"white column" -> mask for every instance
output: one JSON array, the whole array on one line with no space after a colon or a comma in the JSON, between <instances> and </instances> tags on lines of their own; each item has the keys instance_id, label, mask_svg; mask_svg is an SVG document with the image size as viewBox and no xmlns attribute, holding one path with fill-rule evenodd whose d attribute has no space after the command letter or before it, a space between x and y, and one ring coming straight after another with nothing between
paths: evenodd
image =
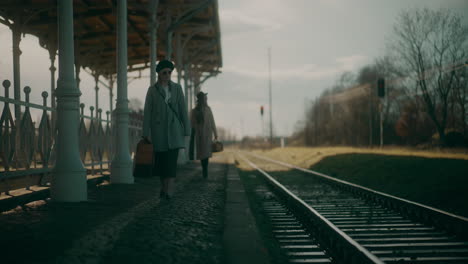
<instances>
[{"instance_id":1,"label":"white column","mask_svg":"<svg viewBox=\"0 0 468 264\"><path fill-rule=\"evenodd\" d=\"M112 120L113 110L113 93L114 81L115 81L112 74L109 74L109 78L108 76L109 82L109 109L111 117Z\"/></svg>"},{"instance_id":2,"label":"white column","mask_svg":"<svg viewBox=\"0 0 468 264\"><path fill-rule=\"evenodd\" d=\"M181 37L180 33L177 33L176 36L176 56L175 61L176 61L177 79L179 85L181 85L181 76L183 68L182 67L182 50L181 41ZM186 93L185 96L187 95Z\"/></svg>"},{"instance_id":3,"label":"white column","mask_svg":"<svg viewBox=\"0 0 468 264\"><path fill-rule=\"evenodd\" d=\"M129 119L129 115L127 93L127 0L119 0L117 3L117 93L116 116L117 131L116 132L117 139L116 152L111 167L111 183L123 183L130 184L134 182L134 178L132 174L132 162L129 150L129 133L128 129Z\"/></svg>"},{"instance_id":4,"label":"white column","mask_svg":"<svg viewBox=\"0 0 468 264\"><path fill-rule=\"evenodd\" d=\"M193 101L194 89L192 74L191 67L187 66L188 70L187 68L186 77L187 75L189 89L188 93L189 97L188 99L189 109L193 109L194 107Z\"/></svg>"},{"instance_id":5,"label":"white column","mask_svg":"<svg viewBox=\"0 0 468 264\"><path fill-rule=\"evenodd\" d=\"M80 80L81 63L79 59L79 47L80 43L77 38L74 43L75 51L74 50L75 58L74 62L75 64L75 77L77 85L77 89L81 90L80 89L80 85L81 79Z\"/></svg>"},{"instance_id":6,"label":"white column","mask_svg":"<svg viewBox=\"0 0 468 264\"><path fill-rule=\"evenodd\" d=\"M73 21L73 0L58 0L59 52L59 74L56 93L57 99L57 127L58 131L57 142L57 155L56 164L53 171L51 190L51 196L54 201L67 202L77 202L87 200L87 194L86 171L79 156L79 137L78 133L79 119L79 98L81 93L76 85L73 66L74 62Z\"/></svg>"},{"instance_id":7,"label":"white column","mask_svg":"<svg viewBox=\"0 0 468 264\"><path fill-rule=\"evenodd\" d=\"M175 56L177 75L177 81L179 85L181 85L181 81L183 68L182 58L182 54L181 37L180 33L177 33L175 37L176 37L176 56ZM190 142L189 143L189 138L185 138L185 148L180 150L179 153L178 163L181 164L185 164L189 159L188 154L188 150ZM187 106L187 99L188 97L187 91L187 88L184 84L184 88L185 102ZM189 112L188 106L187 108L188 114Z\"/></svg>"},{"instance_id":8,"label":"white column","mask_svg":"<svg viewBox=\"0 0 468 264\"><path fill-rule=\"evenodd\" d=\"M150 3L151 18L150 25L150 85L153 85L156 81L156 71L157 51L157 31L158 27L157 18L157 11L159 0L151 0Z\"/></svg>"},{"instance_id":9,"label":"white column","mask_svg":"<svg viewBox=\"0 0 468 264\"><path fill-rule=\"evenodd\" d=\"M54 66L56 58L56 53L57 49L56 45L51 44L53 45L48 46L49 56L51 64L50 68L49 68L51 75L51 94L50 98L51 102L51 107L55 109L56 107L56 100L55 89L56 81L55 77L56 67ZM56 111L51 112L51 130L55 132L56 115Z\"/></svg>"},{"instance_id":10,"label":"white column","mask_svg":"<svg viewBox=\"0 0 468 264\"><path fill-rule=\"evenodd\" d=\"M189 92L188 81L187 66L185 63L183 66L183 77L184 81L185 97L185 102L188 112L189 114L191 110L189 103L189 99L190 97Z\"/></svg>"},{"instance_id":11,"label":"white column","mask_svg":"<svg viewBox=\"0 0 468 264\"><path fill-rule=\"evenodd\" d=\"M80 76L80 72L81 66L77 60L75 63L75 77L77 89L80 90L80 82L81 80L79 76Z\"/></svg>"},{"instance_id":12,"label":"white column","mask_svg":"<svg viewBox=\"0 0 468 264\"><path fill-rule=\"evenodd\" d=\"M192 109L191 102L190 104L191 96L191 90L189 87L189 83L187 69L187 64L185 64L184 63L183 68L184 76L183 74L185 93L185 102L187 109L189 118L190 120L190 113ZM189 149L190 143L190 137L189 139L186 143L186 146L187 154ZM188 161L188 156L190 155L187 155L187 159Z\"/></svg>"},{"instance_id":13,"label":"white column","mask_svg":"<svg viewBox=\"0 0 468 264\"><path fill-rule=\"evenodd\" d=\"M14 96L14 100L21 100L20 67L20 59L21 51L19 47L21 39L21 31L20 27L22 22L20 18L17 18L19 21L14 24L11 28L12 29L13 53L13 74ZM21 108L19 104L14 104L14 109L15 119L18 125L21 118Z\"/></svg>"},{"instance_id":14,"label":"white column","mask_svg":"<svg viewBox=\"0 0 468 264\"><path fill-rule=\"evenodd\" d=\"M99 80L99 74L95 73L94 75L95 83L95 108L97 112L99 109L99 88L98 84Z\"/></svg>"},{"instance_id":15,"label":"white column","mask_svg":"<svg viewBox=\"0 0 468 264\"><path fill-rule=\"evenodd\" d=\"M172 54L172 41L173 33L170 27L172 21L171 18L171 14L169 10L166 14L167 26L167 35L166 54L166 58L167 60L171 60Z\"/></svg>"},{"instance_id":16,"label":"white column","mask_svg":"<svg viewBox=\"0 0 468 264\"><path fill-rule=\"evenodd\" d=\"M194 108L194 104L193 99L194 95L193 90L194 90L193 88L193 84L190 78L189 80L189 92L188 90L189 98L189 108L192 109Z\"/></svg>"}]
</instances>

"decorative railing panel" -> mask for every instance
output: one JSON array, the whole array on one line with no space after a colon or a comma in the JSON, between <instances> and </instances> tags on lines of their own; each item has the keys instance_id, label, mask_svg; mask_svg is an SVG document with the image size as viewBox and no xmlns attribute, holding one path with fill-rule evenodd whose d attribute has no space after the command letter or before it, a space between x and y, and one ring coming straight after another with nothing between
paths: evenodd
<instances>
[{"instance_id":1,"label":"decorative railing panel","mask_svg":"<svg viewBox=\"0 0 468 264\"><path fill-rule=\"evenodd\" d=\"M12 116L10 108L9 101L6 99L3 109L0 120L0 158L2 162L2 165L5 170L9 170L10 167L13 160L15 142L16 128ZM10 82L6 80L2 84L4 88L5 98L9 100L9 92Z\"/></svg>"},{"instance_id":2,"label":"decorative railing panel","mask_svg":"<svg viewBox=\"0 0 468 264\"><path fill-rule=\"evenodd\" d=\"M17 153L17 158L21 166L29 169L31 164L33 163L33 157L35 153L35 135L36 131L32 120L30 110L30 106L26 106L24 114L23 114L20 126L21 129L19 134L20 138L19 143L20 146ZM29 104L29 100L31 89L28 85L24 88L24 92L26 96L26 103Z\"/></svg>"},{"instance_id":3,"label":"decorative railing panel","mask_svg":"<svg viewBox=\"0 0 468 264\"><path fill-rule=\"evenodd\" d=\"M41 164L45 167L49 167L50 155L51 157L53 142L54 144L53 133L49 116L46 111L47 110L43 109L41 119L39 126L38 133L37 148L40 159ZM43 102L43 106L46 106L47 102L48 92L42 92Z\"/></svg>"},{"instance_id":4,"label":"decorative railing panel","mask_svg":"<svg viewBox=\"0 0 468 264\"><path fill-rule=\"evenodd\" d=\"M9 97L10 81L6 80L2 84L5 95L0 97L0 192L7 191L11 189L22 188L46 182L47 176L51 171L55 163L55 121L51 120L52 112L56 110L47 106L48 92L42 92L43 102L41 106L29 102L31 87L24 87L25 101L19 101ZM114 124L109 119L111 113L106 111L106 121L102 117L102 110L90 107L90 116L86 116L84 112L85 104L80 104L79 145L80 156L85 167L93 174L110 169L110 165L115 149L113 141L115 134ZM142 113L131 113L129 127L130 152L133 153L141 135L142 123ZM19 177L28 177L33 180L20 186L12 186L3 184L5 180ZM15 105L20 105L22 113L19 122L15 122L10 108ZM35 124L31 109L42 111L39 124Z\"/></svg>"}]
</instances>

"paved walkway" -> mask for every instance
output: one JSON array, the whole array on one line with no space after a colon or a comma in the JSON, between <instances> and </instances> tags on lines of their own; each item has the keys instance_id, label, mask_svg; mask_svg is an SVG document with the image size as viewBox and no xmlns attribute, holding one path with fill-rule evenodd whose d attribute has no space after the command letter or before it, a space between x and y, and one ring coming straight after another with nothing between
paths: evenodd
<instances>
[{"instance_id":1,"label":"paved walkway","mask_svg":"<svg viewBox=\"0 0 468 264\"><path fill-rule=\"evenodd\" d=\"M267 263L267 258L250 212L245 194L239 181L232 183L237 174L237 170L233 165L229 154L223 153L210 160L210 174L207 180L202 178L199 163L190 163L179 168L174 197L169 201L159 199L159 178L137 178L134 185L103 185L89 190L89 202L64 204L41 201L30 204L22 209L11 210L0 215L0 257L2 263ZM246 232L239 232L243 225Z\"/></svg>"}]
</instances>

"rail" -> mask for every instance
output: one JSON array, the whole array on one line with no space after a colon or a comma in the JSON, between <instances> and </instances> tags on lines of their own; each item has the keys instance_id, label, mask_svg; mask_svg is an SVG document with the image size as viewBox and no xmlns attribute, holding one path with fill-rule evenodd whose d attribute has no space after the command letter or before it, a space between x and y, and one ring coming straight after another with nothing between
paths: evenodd
<instances>
[{"instance_id":1,"label":"rail","mask_svg":"<svg viewBox=\"0 0 468 264\"><path fill-rule=\"evenodd\" d=\"M336 186L365 197L370 200L383 204L411 218L422 222L428 225L432 225L443 229L454 235L458 236L463 239L468 239L468 218L454 214L419 203L374 190L326 175L322 173L300 167L280 161L275 160L252 153L247 153L257 158L290 168L299 170L316 176Z\"/></svg>"},{"instance_id":2,"label":"rail","mask_svg":"<svg viewBox=\"0 0 468 264\"><path fill-rule=\"evenodd\" d=\"M362 246L338 228L331 222L320 214L313 208L294 194L263 170L241 155L238 155L252 167L259 171L264 176L267 183L277 195L281 197L287 204L289 208L293 208L295 212L299 212L302 222L315 234L319 235L319 240L325 243L327 247L331 249L335 256L339 259L345 260L349 263L363 264L367 263L382 264L384 263ZM306 224L311 222L311 224Z\"/></svg>"},{"instance_id":3,"label":"rail","mask_svg":"<svg viewBox=\"0 0 468 264\"><path fill-rule=\"evenodd\" d=\"M299 170L299 174L292 172L288 176L300 178L301 185L292 183L279 187L277 181L252 162L248 160L248 164L258 170L263 176L273 191L291 212L295 215L310 234L326 246L329 255L338 261L345 261L345 263L366 263L356 257L356 248L352 248L349 244L358 245L384 263L468 263L468 242L463 235L466 230L466 218L459 216L434 208L386 194L374 190L333 178L327 175L305 169L283 162L251 153L245 153L253 158ZM295 196L286 188L293 188L300 198ZM343 238L342 233L348 236L343 245ZM286 230L290 232L298 232L299 230ZM278 210L277 206L269 210ZM307 178L311 174L315 176Z\"/></svg>"}]
</instances>

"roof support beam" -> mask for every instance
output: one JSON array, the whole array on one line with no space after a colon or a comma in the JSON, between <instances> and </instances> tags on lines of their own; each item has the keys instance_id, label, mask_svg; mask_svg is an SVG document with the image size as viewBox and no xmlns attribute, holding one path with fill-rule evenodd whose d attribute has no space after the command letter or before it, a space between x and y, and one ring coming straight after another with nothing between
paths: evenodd
<instances>
[{"instance_id":1,"label":"roof support beam","mask_svg":"<svg viewBox=\"0 0 468 264\"><path fill-rule=\"evenodd\" d=\"M145 45L149 45L149 42L144 34L138 29L133 21L129 18L128 19L128 23L133 30L135 32L136 32Z\"/></svg>"},{"instance_id":2,"label":"roof support beam","mask_svg":"<svg viewBox=\"0 0 468 264\"><path fill-rule=\"evenodd\" d=\"M201 4L193 9L187 12L180 18L174 22L169 26L168 31L174 31L182 24L192 19L195 15L199 13L205 9L211 4L212 4L213 0L207 0Z\"/></svg>"},{"instance_id":3,"label":"roof support beam","mask_svg":"<svg viewBox=\"0 0 468 264\"><path fill-rule=\"evenodd\" d=\"M178 59L178 64L184 66L187 55L198 61L191 61L192 64L201 65L200 59L205 59L206 52L195 58L191 55L209 42L217 37L216 27L218 22L217 17L217 0L185 0L175 5L173 1L161 0L148 0L137 3L127 0L128 39L130 43L127 47L128 53L128 66L134 65L139 68L151 67L151 61L166 56L174 58L176 51L175 34L180 34L182 60ZM86 0L72 0L74 11L71 15L74 22L76 60L84 67L88 67L104 76L116 72L116 56L115 39L117 10L118 0L104 0L100 1ZM0 23L11 26L18 22L17 16L22 15L25 19L20 34L31 34L38 37L41 46L48 49L54 40L50 33L50 29L57 31L57 23L56 19L59 12L57 6L57 0L48 0L39 5L37 1L21 0L17 3L11 0L6 1L0 1ZM152 15L157 16L157 23L164 25L163 34L169 33L168 38L164 36L158 37L158 31L151 22ZM204 70L212 71L214 64L220 62L221 58L214 58L210 57L209 65L205 65ZM151 41L152 36L155 36L155 43L157 47L151 56L152 45ZM220 52L221 48L217 46L207 52ZM157 6L151 8L156 2ZM165 14L159 18L161 13Z\"/></svg>"},{"instance_id":4,"label":"roof support beam","mask_svg":"<svg viewBox=\"0 0 468 264\"><path fill-rule=\"evenodd\" d=\"M105 15L111 15L112 13L112 9L110 8L104 8L106 9L91 10L84 14L75 14L74 16L74 20L79 21L85 19L96 17L99 17ZM41 17L36 20L30 21L29 20L28 24L37 26L56 25L57 21L54 17L47 18L43 17ZM49 10L44 10L47 11Z\"/></svg>"},{"instance_id":5,"label":"roof support beam","mask_svg":"<svg viewBox=\"0 0 468 264\"><path fill-rule=\"evenodd\" d=\"M205 2L193 9L184 14L183 16L176 21L171 24L170 25L167 30L167 52L166 57L169 61L170 60L172 55L172 35L175 30L182 24L188 21L192 18L197 14L207 8L213 1L214 0L206 0Z\"/></svg>"},{"instance_id":6,"label":"roof support beam","mask_svg":"<svg viewBox=\"0 0 468 264\"><path fill-rule=\"evenodd\" d=\"M217 42L216 40L212 40L212 41L205 45L198 47L200 48L196 51L194 53L192 56L188 57L187 62L191 63L192 62L198 58L205 52L208 50L209 50L217 44Z\"/></svg>"},{"instance_id":7,"label":"roof support beam","mask_svg":"<svg viewBox=\"0 0 468 264\"><path fill-rule=\"evenodd\" d=\"M0 18L0 23L1 23L7 26L10 26L10 23L6 20L2 18Z\"/></svg>"}]
</instances>

